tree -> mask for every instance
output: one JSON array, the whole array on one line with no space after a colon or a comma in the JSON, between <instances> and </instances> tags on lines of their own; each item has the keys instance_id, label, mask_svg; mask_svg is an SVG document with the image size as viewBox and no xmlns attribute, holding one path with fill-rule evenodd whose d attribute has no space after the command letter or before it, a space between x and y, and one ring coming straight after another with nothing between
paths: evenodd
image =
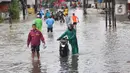
<instances>
[{"instance_id":1,"label":"tree","mask_svg":"<svg viewBox=\"0 0 130 73\"><path fill-rule=\"evenodd\" d=\"M11 18L11 19L15 20L19 19L20 13L20 9L19 5L20 7L19 0L12 0L11 3L9 10Z\"/></svg>"},{"instance_id":2,"label":"tree","mask_svg":"<svg viewBox=\"0 0 130 73\"><path fill-rule=\"evenodd\" d=\"M2 17L1 12L0 14L0 22L1 24L4 20Z\"/></svg>"},{"instance_id":3,"label":"tree","mask_svg":"<svg viewBox=\"0 0 130 73\"><path fill-rule=\"evenodd\" d=\"M22 5L23 14L23 18L25 21L26 9L26 0L20 0L20 1Z\"/></svg>"}]
</instances>

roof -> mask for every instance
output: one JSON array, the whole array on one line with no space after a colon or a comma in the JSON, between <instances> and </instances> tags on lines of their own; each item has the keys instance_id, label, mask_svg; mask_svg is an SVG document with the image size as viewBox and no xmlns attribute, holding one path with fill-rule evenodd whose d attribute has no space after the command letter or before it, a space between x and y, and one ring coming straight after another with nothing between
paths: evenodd
<instances>
[{"instance_id":1,"label":"roof","mask_svg":"<svg viewBox=\"0 0 130 73\"><path fill-rule=\"evenodd\" d=\"M12 0L0 0L0 4L2 2L10 2Z\"/></svg>"}]
</instances>

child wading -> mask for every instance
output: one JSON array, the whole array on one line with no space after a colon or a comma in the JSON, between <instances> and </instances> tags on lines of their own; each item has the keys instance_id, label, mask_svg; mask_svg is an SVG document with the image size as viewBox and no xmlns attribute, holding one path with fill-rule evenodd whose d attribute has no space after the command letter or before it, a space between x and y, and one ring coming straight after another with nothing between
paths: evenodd
<instances>
[{"instance_id":1,"label":"child wading","mask_svg":"<svg viewBox=\"0 0 130 73\"><path fill-rule=\"evenodd\" d=\"M45 44L45 42L44 38L42 34L39 30L36 29L36 25L34 24L33 23L32 28L33 28L30 32L28 36L27 45L29 47L30 42L31 44L32 58L34 60L35 53L37 53L37 55L38 61L40 58L40 52L39 54L40 48L40 41L43 41L41 42Z\"/></svg>"},{"instance_id":2,"label":"child wading","mask_svg":"<svg viewBox=\"0 0 130 73\"><path fill-rule=\"evenodd\" d=\"M38 14L37 17L35 20L34 24L36 24L36 28L40 31L42 31L42 20Z\"/></svg>"},{"instance_id":3,"label":"child wading","mask_svg":"<svg viewBox=\"0 0 130 73\"><path fill-rule=\"evenodd\" d=\"M73 13L72 19L74 28L76 29L76 26L79 21L78 17L74 14L76 13Z\"/></svg>"},{"instance_id":4,"label":"child wading","mask_svg":"<svg viewBox=\"0 0 130 73\"><path fill-rule=\"evenodd\" d=\"M51 16L46 20L47 28L47 32L49 32L49 31L53 32L53 28L54 20Z\"/></svg>"}]
</instances>

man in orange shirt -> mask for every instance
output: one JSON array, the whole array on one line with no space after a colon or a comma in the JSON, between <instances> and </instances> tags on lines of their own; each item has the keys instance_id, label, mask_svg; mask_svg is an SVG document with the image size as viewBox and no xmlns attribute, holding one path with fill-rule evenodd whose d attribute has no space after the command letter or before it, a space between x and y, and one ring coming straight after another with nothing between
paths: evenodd
<instances>
[{"instance_id":1,"label":"man in orange shirt","mask_svg":"<svg viewBox=\"0 0 130 73\"><path fill-rule=\"evenodd\" d=\"M76 26L79 21L78 17L74 14L76 13L73 13L72 19L74 28L76 28Z\"/></svg>"}]
</instances>

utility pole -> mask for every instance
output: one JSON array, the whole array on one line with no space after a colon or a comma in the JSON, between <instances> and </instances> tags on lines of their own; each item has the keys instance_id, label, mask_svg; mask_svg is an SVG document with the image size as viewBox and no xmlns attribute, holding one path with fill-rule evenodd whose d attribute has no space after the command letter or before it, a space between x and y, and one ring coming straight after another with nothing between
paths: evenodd
<instances>
[{"instance_id":1,"label":"utility pole","mask_svg":"<svg viewBox=\"0 0 130 73\"><path fill-rule=\"evenodd\" d=\"M11 0L11 2L9 6L9 22L11 28L12 26L12 12L10 8L13 1L14 0Z\"/></svg>"},{"instance_id":2,"label":"utility pole","mask_svg":"<svg viewBox=\"0 0 130 73\"><path fill-rule=\"evenodd\" d=\"M37 0L35 0L35 13L37 13L38 5L38 4Z\"/></svg>"},{"instance_id":3,"label":"utility pole","mask_svg":"<svg viewBox=\"0 0 130 73\"><path fill-rule=\"evenodd\" d=\"M112 0L112 17L113 27L116 27L116 22L115 9L115 0Z\"/></svg>"},{"instance_id":4,"label":"utility pole","mask_svg":"<svg viewBox=\"0 0 130 73\"><path fill-rule=\"evenodd\" d=\"M87 14L86 7L89 7L87 6L86 5L86 0L83 0L83 8L84 14ZM87 1L88 1L89 0L87 0Z\"/></svg>"},{"instance_id":5,"label":"utility pole","mask_svg":"<svg viewBox=\"0 0 130 73\"><path fill-rule=\"evenodd\" d=\"M111 27L111 0L108 0L109 12L109 27Z\"/></svg>"},{"instance_id":6,"label":"utility pole","mask_svg":"<svg viewBox=\"0 0 130 73\"><path fill-rule=\"evenodd\" d=\"M88 4L88 0L87 0L87 4L86 13L87 13Z\"/></svg>"},{"instance_id":7,"label":"utility pole","mask_svg":"<svg viewBox=\"0 0 130 73\"><path fill-rule=\"evenodd\" d=\"M107 1L109 0L105 0L105 6L106 18L106 29L108 25L107 19L109 17L107 16L108 12Z\"/></svg>"},{"instance_id":8,"label":"utility pole","mask_svg":"<svg viewBox=\"0 0 130 73\"><path fill-rule=\"evenodd\" d=\"M113 5L114 3L114 25L116 29L116 20L115 9L116 1L114 0Z\"/></svg>"},{"instance_id":9,"label":"utility pole","mask_svg":"<svg viewBox=\"0 0 130 73\"><path fill-rule=\"evenodd\" d=\"M25 21L26 9L25 11L26 7L26 1L24 0L20 0L22 5L23 13L23 18Z\"/></svg>"},{"instance_id":10,"label":"utility pole","mask_svg":"<svg viewBox=\"0 0 130 73\"><path fill-rule=\"evenodd\" d=\"M114 0L112 0L112 22L114 28Z\"/></svg>"},{"instance_id":11,"label":"utility pole","mask_svg":"<svg viewBox=\"0 0 130 73\"><path fill-rule=\"evenodd\" d=\"M115 8L115 0L105 0L105 4L106 18L106 29L108 25L108 18L109 20L109 27L113 27L111 26L116 27L116 21ZM112 4L112 8L111 6ZM108 17L108 15L109 15L109 16Z\"/></svg>"}]
</instances>

